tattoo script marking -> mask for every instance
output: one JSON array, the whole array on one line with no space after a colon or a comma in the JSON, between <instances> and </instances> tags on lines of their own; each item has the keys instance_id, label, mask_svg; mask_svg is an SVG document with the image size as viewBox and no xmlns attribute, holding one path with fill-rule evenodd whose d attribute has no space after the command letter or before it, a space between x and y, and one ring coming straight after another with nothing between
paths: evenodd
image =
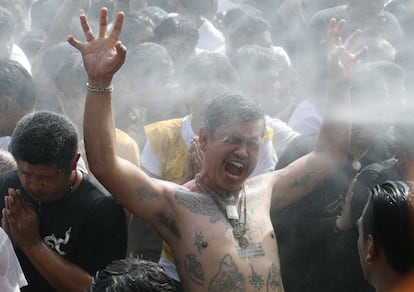
<instances>
[{"instance_id":1,"label":"tattoo script marking","mask_svg":"<svg viewBox=\"0 0 414 292\"><path fill-rule=\"evenodd\" d=\"M243 259L250 259L258 257L262 257L266 255L265 254L263 246L261 242L256 242L254 243L250 243L248 247L244 248L240 248L240 247L237 248L237 252L240 258Z\"/></svg>"}]
</instances>

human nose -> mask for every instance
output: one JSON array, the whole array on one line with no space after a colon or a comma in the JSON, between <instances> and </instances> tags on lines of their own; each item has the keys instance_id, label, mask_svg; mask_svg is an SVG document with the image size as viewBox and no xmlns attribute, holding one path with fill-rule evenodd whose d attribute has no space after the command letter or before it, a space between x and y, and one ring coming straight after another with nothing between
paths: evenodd
<instances>
[{"instance_id":1,"label":"human nose","mask_svg":"<svg viewBox=\"0 0 414 292\"><path fill-rule=\"evenodd\" d=\"M42 190L43 186L43 181L38 179L29 179L26 183L28 190L31 193L38 193Z\"/></svg>"},{"instance_id":2,"label":"human nose","mask_svg":"<svg viewBox=\"0 0 414 292\"><path fill-rule=\"evenodd\" d=\"M239 143L241 144L237 145L236 149L234 150L234 154L235 154L240 158L247 158L248 156L248 154L247 143Z\"/></svg>"}]
</instances>

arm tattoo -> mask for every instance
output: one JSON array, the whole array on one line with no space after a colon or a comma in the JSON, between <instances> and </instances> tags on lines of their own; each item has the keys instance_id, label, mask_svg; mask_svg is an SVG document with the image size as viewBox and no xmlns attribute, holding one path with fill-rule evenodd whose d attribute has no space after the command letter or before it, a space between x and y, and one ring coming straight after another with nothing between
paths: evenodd
<instances>
[{"instance_id":1,"label":"arm tattoo","mask_svg":"<svg viewBox=\"0 0 414 292\"><path fill-rule=\"evenodd\" d=\"M175 196L176 202L184 207L193 213L208 216L210 216L210 222L215 223L218 221L222 221L226 223L228 222L221 213L216 205L212 199L207 199L209 196L197 193L185 191L185 190L180 189L176 191Z\"/></svg>"},{"instance_id":2,"label":"arm tattoo","mask_svg":"<svg viewBox=\"0 0 414 292\"><path fill-rule=\"evenodd\" d=\"M308 182L309 182L312 177L313 173L311 172L309 172L302 177L294 180L294 182L292 186L294 188L300 188L305 187Z\"/></svg>"},{"instance_id":3,"label":"arm tattoo","mask_svg":"<svg viewBox=\"0 0 414 292\"><path fill-rule=\"evenodd\" d=\"M226 255L221 261L218 273L214 276L209 286L209 291L212 292L220 291L223 292L241 291L246 291L244 274L240 273L237 266L230 255Z\"/></svg>"},{"instance_id":4,"label":"arm tattoo","mask_svg":"<svg viewBox=\"0 0 414 292\"><path fill-rule=\"evenodd\" d=\"M141 186L135 191L139 198L139 199L144 200L149 200L154 198L158 196L158 194L154 192L148 190L144 187Z\"/></svg>"},{"instance_id":5,"label":"arm tattoo","mask_svg":"<svg viewBox=\"0 0 414 292\"><path fill-rule=\"evenodd\" d=\"M192 281L199 285L203 285L205 280L204 277L204 271L202 266L200 262L197 261L196 256L195 254L186 254L184 261L184 265L187 272Z\"/></svg>"},{"instance_id":6,"label":"arm tattoo","mask_svg":"<svg viewBox=\"0 0 414 292\"><path fill-rule=\"evenodd\" d=\"M267 282L267 291L269 291L270 292L279 290L282 287L280 275L275 265L273 263L269 269L269 270Z\"/></svg>"},{"instance_id":7,"label":"arm tattoo","mask_svg":"<svg viewBox=\"0 0 414 292\"><path fill-rule=\"evenodd\" d=\"M249 278L249 283L258 291L262 290L261 289L264 285L264 281L262 276L260 275L254 270L252 265L250 265L252 273L251 277L250 275Z\"/></svg>"}]
</instances>

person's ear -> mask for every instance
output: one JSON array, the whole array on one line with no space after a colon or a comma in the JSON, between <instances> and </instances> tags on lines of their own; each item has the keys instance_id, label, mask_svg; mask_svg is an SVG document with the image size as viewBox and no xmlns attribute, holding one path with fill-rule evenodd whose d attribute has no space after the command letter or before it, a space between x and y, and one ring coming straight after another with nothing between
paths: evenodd
<instances>
[{"instance_id":1,"label":"person's ear","mask_svg":"<svg viewBox=\"0 0 414 292\"><path fill-rule=\"evenodd\" d=\"M74 161L72 165L71 170L76 170L78 162L80 158L81 154L79 153L77 153L75 157Z\"/></svg>"},{"instance_id":2,"label":"person's ear","mask_svg":"<svg viewBox=\"0 0 414 292\"><path fill-rule=\"evenodd\" d=\"M368 236L366 253L365 256L365 260L367 264L371 264L374 260L376 256L377 253L375 244L375 240L370 233Z\"/></svg>"},{"instance_id":3,"label":"person's ear","mask_svg":"<svg viewBox=\"0 0 414 292\"><path fill-rule=\"evenodd\" d=\"M199 144L200 148L204 153L206 150L207 146L209 137L209 133L207 128L206 127L202 127L199 132Z\"/></svg>"}]
</instances>

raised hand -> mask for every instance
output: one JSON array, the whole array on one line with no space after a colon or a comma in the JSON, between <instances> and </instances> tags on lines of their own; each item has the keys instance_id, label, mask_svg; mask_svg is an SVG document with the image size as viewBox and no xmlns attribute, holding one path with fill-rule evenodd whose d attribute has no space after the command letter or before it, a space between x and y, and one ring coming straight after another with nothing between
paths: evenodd
<instances>
[{"instance_id":1,"label":"raised hand","mask_svg":"<svg viewBox=\"0 0 414 292\"><path fill-rule=\"evenodd\" d=\"M85 14L81 14L80 19L81 25L87 42L81 42L77 40L72 36L67 37L70 44L81 52L86 72L87 72L89 84L93 86L108 87L111 83L114 75L124 63L126 55L126 47L121 43L119 39L121 32L124 19L124 14L121 12L118 13L116 19L112 32L107 36L108 18L108 10L105 8L101 8L99 35L96 39Z\"/></svg>"},{"instance_id":2,"label":"raised hand","mask_svg":"<svg viewBox=\"0 0 414 292\"><path fill-rule=\"evenodd\" d=\"M350 80L352 76L354 65L359 58L367 51L367 47L363 47L353 53L350 50L356 38L360 36L362 31L358 30L354 31L343 43L341 36L343 28L345 24L345 20L341 20L338 22L334 18L330 20L327 39L328 52L329 70L330 77L334 79L340 79Z\"/></svg>"}]
</instances>

